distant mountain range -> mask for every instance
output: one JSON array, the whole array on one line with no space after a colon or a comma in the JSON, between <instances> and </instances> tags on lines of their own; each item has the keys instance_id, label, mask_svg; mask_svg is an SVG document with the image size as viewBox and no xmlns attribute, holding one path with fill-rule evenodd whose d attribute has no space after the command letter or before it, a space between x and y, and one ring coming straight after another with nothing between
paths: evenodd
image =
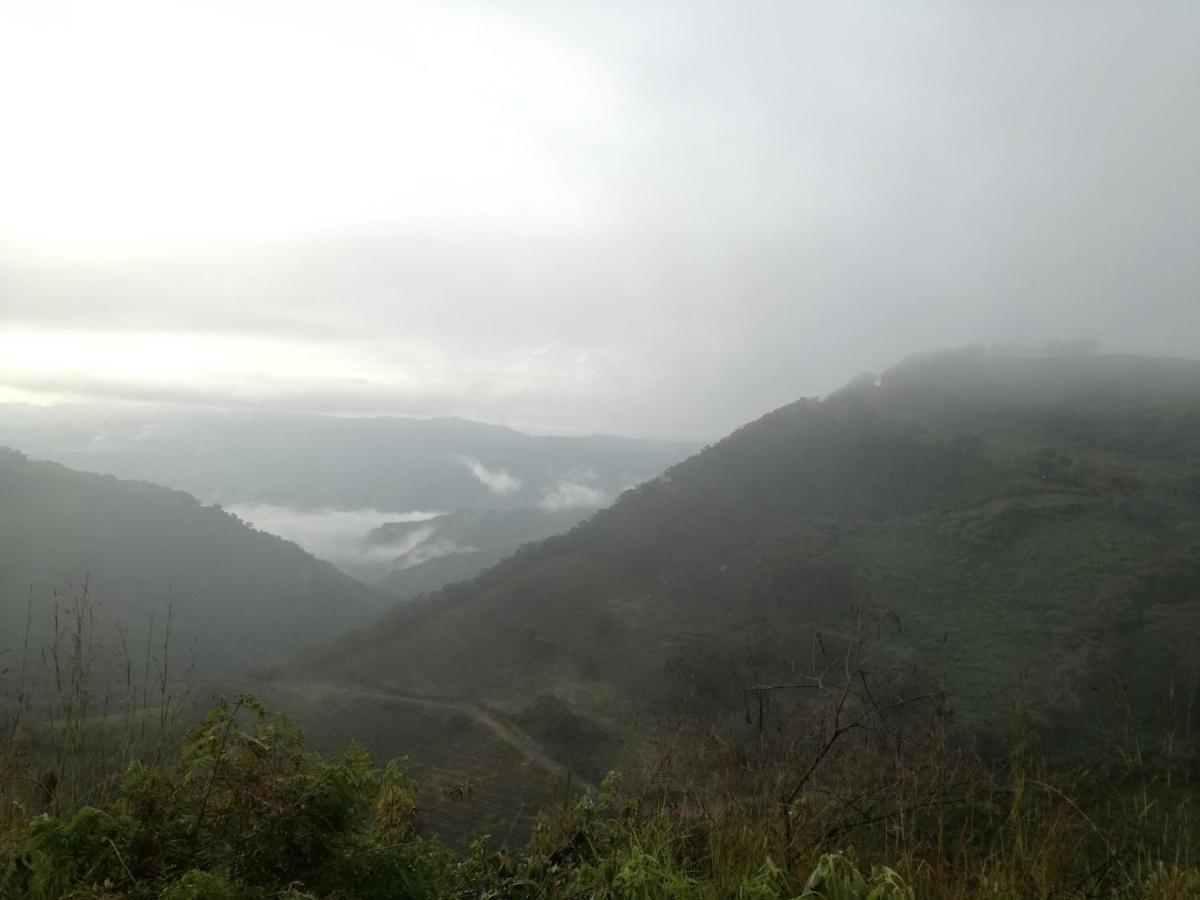
<instances>
[{"instance_id":1,"label":"distant mountain range","mask_svg":"<svg viewBox=\"0 0 1200 900\"><path fill-rule=\"evenodd\" d=\"M880 665L911 665L930 684L944 678L961 727L997 729L1019 693L1066 745L1085 728L1125 709L1188 721L1197 714L1200 652L1200 362L1080 355L1008 359L972 351L914 358L879 376L865 376L826 400L802 400L759 419L623 497L566 534L527 547L470 581L393 608L385 617L343 640L300 671L383 689L473 699L526 724L533 736L593 772L612 762L611 749L637 718L678 707L685 690L692 710L741 714L744 685L757 679L786 678L808 659L817 635L846 635L857 606L893 610L901 626L881 634Z\"/></svg>"},{"instance_id":2,"label":"distant mountain range","mask_svg":"<svg viewBox=\"0 0 1200 900\"><path fill-rule=\"evenodd\" d=\"M552 511L603 506L625 489L654 476L698 449L692 444L604 436L576 437L532 436L504 427L458 419L356 418L265 412L225 412L176 407L73 405L46 407L0 404L0 445L82 470L144 480L187 491L207 502L272 504L309 509L373 509L399 512L539 508Z\"/></svg>"}]
</instances>

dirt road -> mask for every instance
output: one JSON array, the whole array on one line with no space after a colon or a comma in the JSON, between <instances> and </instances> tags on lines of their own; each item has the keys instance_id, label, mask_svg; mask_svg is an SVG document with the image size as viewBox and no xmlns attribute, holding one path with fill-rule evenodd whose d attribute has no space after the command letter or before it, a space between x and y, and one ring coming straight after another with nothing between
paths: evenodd
<instances>
[{"instance_id":1,"label":"dirt road","mask_svg":"<svg viewBox=\"0 0 1200 900\"><path fill-rule=\"evenodd\" d=\"M405 703L431 708L457 711L466 715L485 728L498 739L553 776L570 780L575 786L590 790L595 788L545 752L530 736L498 717L483 705L468 700L444 698L385 688L370 688L346 682L321 680L306 682L296 686L328 693L330 692L352 697Z\"/></svg>"}]
</instances>

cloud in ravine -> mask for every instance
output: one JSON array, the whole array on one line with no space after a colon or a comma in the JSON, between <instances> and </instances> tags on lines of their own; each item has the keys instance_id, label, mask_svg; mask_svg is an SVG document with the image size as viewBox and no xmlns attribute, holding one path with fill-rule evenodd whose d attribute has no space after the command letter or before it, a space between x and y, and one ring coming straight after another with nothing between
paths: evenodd
<instances>
[{"instance_id":1,"label":"cloud in ravine","mask_svg":"<svg viewBox=\"0 0 1200 900\"><path fill-rule=\"evenodd\" d=\"M256 528L294 542L313 555L332 563L351 575L370 580L393 566L395 560L417 550L433 533L433 528L408 530L402 540L390 543L369 541L368 537L372 531L387 523L402 522L422 522L433 518L439 513L418 511L404 513L366 508L354 509L301 509L281 505L257 503L226 504L225 509Z\"/></svg>"}]
</instances>

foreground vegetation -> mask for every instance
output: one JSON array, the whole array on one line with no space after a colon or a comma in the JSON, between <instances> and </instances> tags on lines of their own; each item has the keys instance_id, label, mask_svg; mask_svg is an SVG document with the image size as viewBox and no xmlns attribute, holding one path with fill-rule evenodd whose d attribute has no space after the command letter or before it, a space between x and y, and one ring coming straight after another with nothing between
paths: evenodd
<instances>
[{"instance_id":1,"label":"foreground vegetation","mask_svg":"<svg viewBox=\"0 0 1200 900\"><path fill-rule=\"evenodd\" d=\"M810 671L794 666L788 680L757 681L743 687L744 715L716 720L698 703L645 730L624 778L611 773L596 786L566 785L529 833L511 828L491 835L433 834L430 812L451 803L468 810L481 785L466 781L426 795L398 759L377 768L357 744L325 757L309 749L300 728L250 695L218 699L201 721L182 734L178 719L187 707L168 662L168 638L138 676L125 656L125 684L95 692L89 598L84 592L58 614L58 640L43 651L43 681L26 678L35 655L25 653L14 692L0 703L0 898L229 900L423 898L562 898L828 898L832 900L915 900L919 898L1200 897L1200 821L1195 808L1199 753L1190 732L1169 727L1154 739L1126 700L1114 697L1117 727L1090 734L1070 763L1047 749L1030 706L996 707L1003 747L967 748L946 693L905 667L880 666L871 654L899 624L891 614L859 610L844 634L814 633Z\"/></svg>"},{"instance_id":2,"label":"foreground vegetation","mask_svg":"<svg viewBox=\"0 0 1200 900\"><path fill-rule=\"evenodd\" d=\"M850 729L847 738L824 742L819 777L780 806L780 785L793 786L802 760L768 751L769 741L738 751L721 735L676 730L675 761L629 792L613 774L596 789L544 812L524 849L504 848L482 837L463 855L422 834L422 795L397 760L378 770L358 746L327 759L307 749L300 730L247 695L217 703L182 740L177 756L159 761L136 761L83 796L32 772L12 731L6 738L0 858L0 897L25 898L386 898L771 898L1164 897L1200 896L1197 832L1187 760L1171 744L1149 747L1115 737L1102 760L1051 775L1042 767L1032 734L1019 735L1007 759L988 765L949 748L931 719L898 744L879 736L884 729ZM849 722L862 723L851 702L845 704ZM685 762L685 744L698 752Z\"/></svg>"}]
</instances>

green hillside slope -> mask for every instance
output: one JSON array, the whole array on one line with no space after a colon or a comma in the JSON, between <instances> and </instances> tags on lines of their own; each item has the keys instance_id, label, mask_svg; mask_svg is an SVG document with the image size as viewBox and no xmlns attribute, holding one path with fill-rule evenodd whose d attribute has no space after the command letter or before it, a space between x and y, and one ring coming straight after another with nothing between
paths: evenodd
<instances>
[{"instance_id":1,"label":"green hillside slope","mask_svg":"<svg viewBox=\"0 0 1200 900\"><path fill-rule=\"evenodd\" d=\"M23 645L27 614L31 612L33 647L51 637L53 606L70 604L86 581L95 613L94 636L100 663L110 662L118 644L117 624L127 627L134 650L143 645L152 614L161 630L171 607L173 652L179 660L194 652L198 673L228 672L232 668L272 663L353 624L364 623L386 606L386 598L290 543L252 529L219 508L202 506L189 495L148 484L82 473L5 450L0 452L0 651L8 652L0 669L10 665Z\"/></svg>"},{"instance_id":2,"label":"green hillside slope","mask_svg":"<svg viewBox=\"0 0 1200 900\"><path fill-rule=\"evenodd\" d=\"M619 735L636 716L672 708L684 684L701 710L740 709L744 683L786 674L808 659L815 629L845 628L856 605L896 610L903 629L887 637L882 652L894 662L914 663L925 679L945 678L961 722L986 729L1018 686L1065 739L1121 698L1139 714L1167 714L1186 724L1195 715L1200 642L1200 363L1117 357L1002 358L964 352L912 359L877 378L867 376L824 401L803 400L764 417L637 489L569 533L523 549L474 580L393 610L377 624L341 641L317 667L325 675L372 685L478 700L513 717L548 746L605 746L596 735Z\"/></svg>"}]
</instances>

